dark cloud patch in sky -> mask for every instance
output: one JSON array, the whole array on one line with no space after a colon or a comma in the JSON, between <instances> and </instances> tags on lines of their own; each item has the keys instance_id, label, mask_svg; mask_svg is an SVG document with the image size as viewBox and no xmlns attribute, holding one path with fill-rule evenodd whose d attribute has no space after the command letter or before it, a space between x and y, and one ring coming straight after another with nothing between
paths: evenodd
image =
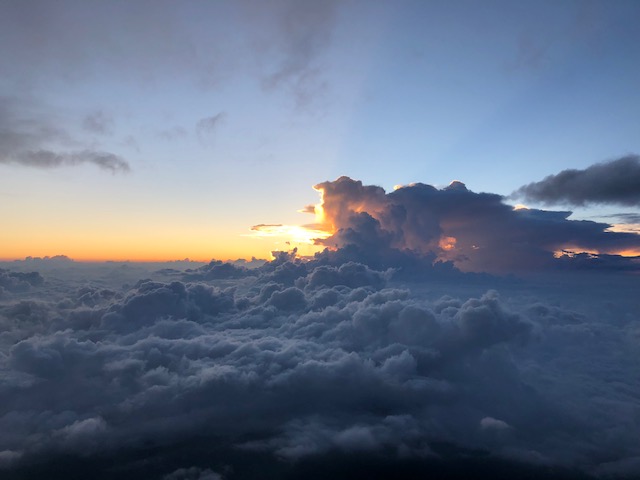
<instances>
[{"instance_id":1,"label":"dark cloud patch in sky","mask_svg":"<svg viewBox=\"0 0 640 480\"><path fill-rule=\"evenodd\" d=\"M125 173L131 170L129 163L119 155L109 152L104 152L78 141L63 128L59 126L55 113L38 102L5 97L0 100L0 164L14 164L39 168L51 168L84 164L91 164L113 173Z\"/></svg>"},{"instance_id":2,"label":"dark cloud patch in sky","mask_svg":"<svg viewBox=\"0 0 640 480\"><path fill-rule=\"evenodd\" d=\"M531 183L521 187L511 195L517 197L546 204L566 204L580 206L588 204L616 204L634 206L640 205L640 157L636 155L629 155L612 161L595 164L582 170L574 169L564 170L557 174L548 176L541 181Z\"/></svg>"},{"instance_id":3,"label":"dark cloud patch in sky","mask_svg":"<svg viewBox=\"0 0 640 480\"><path fill-rule=\"evenodd\" d=\"M212 116L203 118L199 120L196 124L196 132L198 136L202 141L213 135L226 120L227 116L226 112L220 112Z\"/></svg>"},{"instance_id":4,"label":"dark cloud patch in sky","mask_svg":"<svg viewBox=\"0 0 640 480\"><path fill-rule=\"evenodd\" d=\"M636 223L640 224L640 213L619 213L617 214L611 215L611 217L615 217L623 219L626 223Z\"/></svg>"},{"instance_id":5,"label":"dark cloud patch in sky","mask_svg":"<svg viewBox=\"0 0 640 480\"><path fill-rule=\"evenodd\" d=\"M128 162L121 157L112 153L86 150L70 153L59 153L48 150L39 150L22 152L18 155L9 159L4 159L4 163L14 163L26 166L41 168L53 168L63 166L72 166L86 163L94 165L102 169L107 170L113 173L124 172L130 172L130 167Z\"/></svg>"},{"instance_id":6,"label":"dark cloud patch in sky","mask_svg":"<svg viewBox=\"0 0 640 480\"><path fill-rule=\"evenodd\" d=\"M327 227L335 232L331 237L317 241L329 247L338 247L343 250L356 249L372 257L383 258L390 255L409 254L426 257L431 256L442 262L451 262L460 269L467 271L503 273L554 268L556 263L553 254L563 249L614 254L624 251L640 251L640 236L630 233L607 231L609 224L590 221L576 221L567 219L572 213L531 209L515 209L505 203L501 195L471 192L460 182L455 182L448 187L440 190L426 184L412 184L387 194L381 187L366 186L345 176L335 181L321 183L315 187L323 192L323 206Z\"/></svg>"}]
</instances>

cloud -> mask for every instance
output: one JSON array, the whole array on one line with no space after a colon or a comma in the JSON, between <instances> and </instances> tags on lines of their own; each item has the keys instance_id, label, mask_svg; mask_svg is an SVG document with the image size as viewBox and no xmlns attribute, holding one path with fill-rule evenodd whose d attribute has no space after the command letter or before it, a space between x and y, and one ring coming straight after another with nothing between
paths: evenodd
<instances>
[{"instance_id":1,"label":"cloud","mask_svg":"<svg viewBox=\"0 0 640 480\"><path fill-rule=\"evenodd\" d=\"M161 138L168 141L172 141L178 139L184 138L188 136L188 131L184 128L179 126L175 126L170 128L159 131L157 135Z\"/></svg>"},{"instance_id":2,"label":"cloud","mask_svg":"<svg viewBox=\"0 0 640 480\"><path fill-rule=\"evenodd\" d=\"M113 118L101 110L88 114L83 120L82 125L85 130L94 134L107 135L113 133L114 123Z\"/></svg>"},{"instance_id":3,"label":"cloud","mask_svg":"<svg viewBox=\"0 0 640 480\"><path fill-rule=\"evenodd\" d=\"M640 252L640 236L633 233L607 231L611 225L597 222L568 220L571 213L530 209L516 209L504 203L504 198L495 194L471 192L462 182L455 182L443 189L420 183L400 188L388 194L378 186L367 186L346 176L331 182L323 182L315 187L322 194L323 228L333 233L329 238L316 240L319 244L339 248L335 255L343 256L350 251L371 265L377 262L379 266L410 268L417 263L424 264L424 260L448 262L465 271L503 273L557 268L554 253L563 249L613 255L622 252Z\"/></svg>"},{"instance_id":4,"label":"cloud","mask_svg":"<svg viewBox=\"0 0 640 480\"><path fill-rule=\"evenodd\" d=\"M26 291L30 290L33 287L41 286L44 282L43 277L37 272L24 273L20 272L15 272L0 268L0 288L3 288L11 292Z\"/></svg>"},{"instance_id":5,"label":"cloud","mask_svg":"<svg viewBox=\"0 0 640 480\"><path fill-rule=\"evenodd\" d=\"M259 55L270 60L268 69L263 73L262 84L265 89L284 89L291 93L298 108L304 108L315 102L324 92L327 87L327 81L324 74L325 66L322 62L322 55L330 45L338 11L339 3L334 1L318 2L311 4L285 0L268 6L259 2L251 2L253 9L260 13L261 18L269 18L268 23L256 34L258 38L264 36L258 48Z\"/></svg>"},{"instance_id":6,"label":"cloud","mask_svg":"<svg viewBox=\"0 0 640 480\"><path fill-rule=\"evenodd\" d=\"M180 20L181 14L189 14L183 9L169 1L149 2L144 1L136 4L106 5L96 2L77 5L72 2L61 2L55 5L41 2L3 4L0 24L5 36L4 45L0 47L3 57L13 66L9 79L26 81L32 86L60 79L72 84L116 71L120 81L134 81L146 84L167 75L182 75L212 84L216 76L216 69L207 66L216 59L215 41L220 39L215 28L210 28L203 44L198 44L190 31ZM216 19L228 10L223 6L209 6L198 11L198 15ZM40 66L34 72L33 65Z\"/></svg>"},{"instance_id":7,"label":"cloud","mask_svg":"<svg viewBox=\"0 0 640 480\"><path fill-rule=\"evenodd\" d=\"M9 159L3 159L5 163L15 163L27 166L39 168L53 168L63 166L72 166L87 163L92 164L102 169L110 171L113 173L122 172L129 172L130 168L128 162L121 157L112 153L87 150L70 153L58 153L48 150L39 150L22 152L18 155Z\"/></svg>"},{"instance_id":8,"label":"cloud","mask_svg":"<svg viewBox=\"0 0 640 480\"><path fill-rule=\"evenodd\" d=\"M196 125L196 132L199 138L202 140L214 134L226 120L227 116L226 112L220 112L215 115L208 117L203 118L198 121Z\"/></svg>"},{"instance_id":9,"label":"cloud","mask_svg":"<svg viewBox=\"0 0 640 480\"><path fill-rule=\"evenodd\" d=\"M636 224L640 224L640 213L620 213L616 214L613 214L609 216L612 217L616 217L622 219L627 223Z\"/></svg>"},{"instance_id":10,"label":"cloud","mask_svg":"<svg viewBox=\"0 0 640 480\"><path fill-rule=\"evenodd\" d=\"M171 473L163 477L163 480L222 480L223 477L219 474L209 469L201 469L197 467L192 467L188 468L182 468L178 469Z\"/></svg>"},{"instance_id":11,"label":"cloud","mask_svg":"<svg viewBox=\"0 0 640 480\"><path fill-rule=\"evenodd\" d=\"M85 164L93 164L101 169L116 173L120 172L125 173L130 171L129 163L122 157L113 153L96 150L90 146L83 145L60 126L55 114L38 102L5 97L0 99L0 164L15 164L38 168L52 168Z\"/></svg>"},{"instance_id":12,"label":"cloud","mask_svg":"<svg viewBox=\"0 0 640 480\"><path fill-rule=\"evenodd\" d=\"M196 8L166 0L109 5L93 2L78 4L66 1L51 4L36 2L3 4L0 25L4 40L0 46L0 56L13 67L6 74L7 80L17 85L25 84L32 88L46 88L53 81L72 85L116 75L117 81L146 87L171 79L181 78L199 88L211 88L238 76L249 77L266 91L286 92L298 107L308 106L327 89L326 61L323 56L330 46L339 4L333 0L301 4L290 0L203 3ZM204 17L208 20L206 27L200 23ZM229 35L229 28L239 34Z\"/></svg>"},{"instance_id":13,"label":"cloud","mask_svg":"<svg viewBox=\"0 0 640 480\"><path fill-rule=\"evenodd\" d=\"M541 181L532 183L521 187L511 195L517 197L546 204L555 204L562 203L571 205L582 206L588 204L616 204L634 206L640 205L640 157L636 155L629 155L612 161L595 164L582 170L574 169L564 170L557 174L548 176Z\"/></svg>"},{"instance_id":14,"label":"cloud","mask_svg":"<svg viewBox=\"0 0 640 480\"><path fill-rule=\"evenodd\" d=\"M623 473L632 472L638 456L635 372L638 324L634 277L598 278L562 277L562 283L507 282L498 293L472 281L476 276L436 277L425 283L392 280L392 271L379 271L360 263L326 264L324 256L305 262L285 252L273 261L252 269L216 262L184 272L185 281L162 281L159 272L128 287L110 273L122 270L122 265L91 266L64 261L36 288L17 290L0 302L0 395L0 466L10 479L35 476L66 459L53 478L81 477L89 471L124 478L250 478L257 467L263 476L303 477L307 467L321 477L348 478L357 463L376 479L376 469L400 472L456 471L494 473L508 468L521 473L546 471L548 478L563 478L561 468ZM23 278L16 271L4 270L6 278Z\"/></svg>"}]
</instances>

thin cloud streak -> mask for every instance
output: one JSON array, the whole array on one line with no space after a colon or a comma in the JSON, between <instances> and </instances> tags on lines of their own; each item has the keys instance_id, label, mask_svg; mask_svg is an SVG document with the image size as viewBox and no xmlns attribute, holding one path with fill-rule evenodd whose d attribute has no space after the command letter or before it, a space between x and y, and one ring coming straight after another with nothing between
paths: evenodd
<instances>
[{"instance_id":1,"label":"thin cloud streak","mask_svg":"<svg viewBox=\"0 0 640 480\"><path fill-rule=\"evenodd\" d=\"M87 150L70 153L58 153L47 150L39 150L35 151L21 152L18 156L7 159L0 159L1 163L15 163L30 167L43 168L54 168L64 166L73 166L88 163L113 173L126 173L131 170L128 162L121 157L111 153Z\"/></svg>"}]
</instances>

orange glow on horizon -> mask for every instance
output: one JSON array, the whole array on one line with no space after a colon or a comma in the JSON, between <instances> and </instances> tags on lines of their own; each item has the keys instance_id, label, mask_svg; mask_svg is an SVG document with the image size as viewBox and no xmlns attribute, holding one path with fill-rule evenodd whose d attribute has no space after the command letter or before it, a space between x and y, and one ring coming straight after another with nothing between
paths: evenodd
<instances>
[{"instance_id":1,"label":"orange glow on horizon","mask_svg":"<svg viewBox=\"0 0 640 480\"><path fill-rule=\"evenodd\" d=\"M640 256L640 249L634 250L635 249L630 249L628 250L622 250L617 252L616 254L621 256L628 257L633 257Z\"/></svg>"},{"instance_id":2,"label":"orange glow on horizon","mask_svg":"<svg viewBox=\"0 0 640 480\"><path fill-rule=\"evenodd\" d=\"M556 258L561 258L562 256L566 256L573 257L580 254L587 254L595 256L603 254L606 255L618 255L624 257L640 257L640 249L634 250L635 249L620 250L604 251L600 251L593 249L587 249L568 247L553 252L553 256Z\"/></svg>"},{"instance_id":3,"label":"orange glow on horizon","mask_svg":"<svg viewBox=\"0 0 640 480\"><path fill-rule=\"evenodd\" d=\"M30 235L26 238L18 235L8 235L4 237L0 261L23 260L28 257L40 258L64 255L75 261L86 262L122 261L141 262L162 262L188 259L199 262L208 262L212 260L231 260L244 259L249 260L253 257L267 259L272 249L267 245L261 245L234 232L221 232L217 235L214 229L194 230L184 229L168 229L161 231L149 230L145 232L139 231L120 232L90 231L47 231L46 235Z\"/></svg>"},{"instance_id":4,"label":"orange glow on horizon","mask_svg":"<svg viewBox=\"0 0 640 480\"><path fill-rule=\"evenodd\" d=\"M611 232L624 233L631 233L640 234L640 224L614 224L605 230Z\"/></svg>"}]
</instances>

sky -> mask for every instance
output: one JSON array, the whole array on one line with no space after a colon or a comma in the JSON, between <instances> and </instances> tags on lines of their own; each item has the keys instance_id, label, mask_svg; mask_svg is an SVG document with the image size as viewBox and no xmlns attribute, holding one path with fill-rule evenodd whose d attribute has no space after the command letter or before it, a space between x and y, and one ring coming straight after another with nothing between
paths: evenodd
<instances>
[{"instance_id":1,"label":"sky","mask_svg":"<svg viewBox=\"0 0 640 480\"><path fill-rule=\"evenodd\" d=\"M640 35L635 22L639 12L638 2L429 2L295 2L291 1L195 2L7 1L0 6L0 56L3 66L0 82L0 212L3 222L0 255L4 260L63 255L79 260L145 260L269 258L271 250L312 249L278 230L276 236L256 235L255 225L307 225L315 218L297 211L320 200L312 186L344 176L392 191L394 186L418 182L442 188L457 179L470 190L508 196L521 187L567 169L578 169L640 153L640 92ZM628 217L603 217L614 214L635 214L638 210L595 204L545 204L536 199L508 198L505 203L574 211L572 219L592 219L613 223L632 223Z\"/></svg>"},{"instance_id":2,"label":"sky","mask_svg":"<svg viewBox=\"0 0 640 480\"><path fill-rule=\"evenodd\" d=\"M640 80L640 4L636 1L446 1L55 1L0 1L0 476L4 479L98 480L419 479L477 479L626 480L640 478Z\"/></svg>"}]
</instances>

